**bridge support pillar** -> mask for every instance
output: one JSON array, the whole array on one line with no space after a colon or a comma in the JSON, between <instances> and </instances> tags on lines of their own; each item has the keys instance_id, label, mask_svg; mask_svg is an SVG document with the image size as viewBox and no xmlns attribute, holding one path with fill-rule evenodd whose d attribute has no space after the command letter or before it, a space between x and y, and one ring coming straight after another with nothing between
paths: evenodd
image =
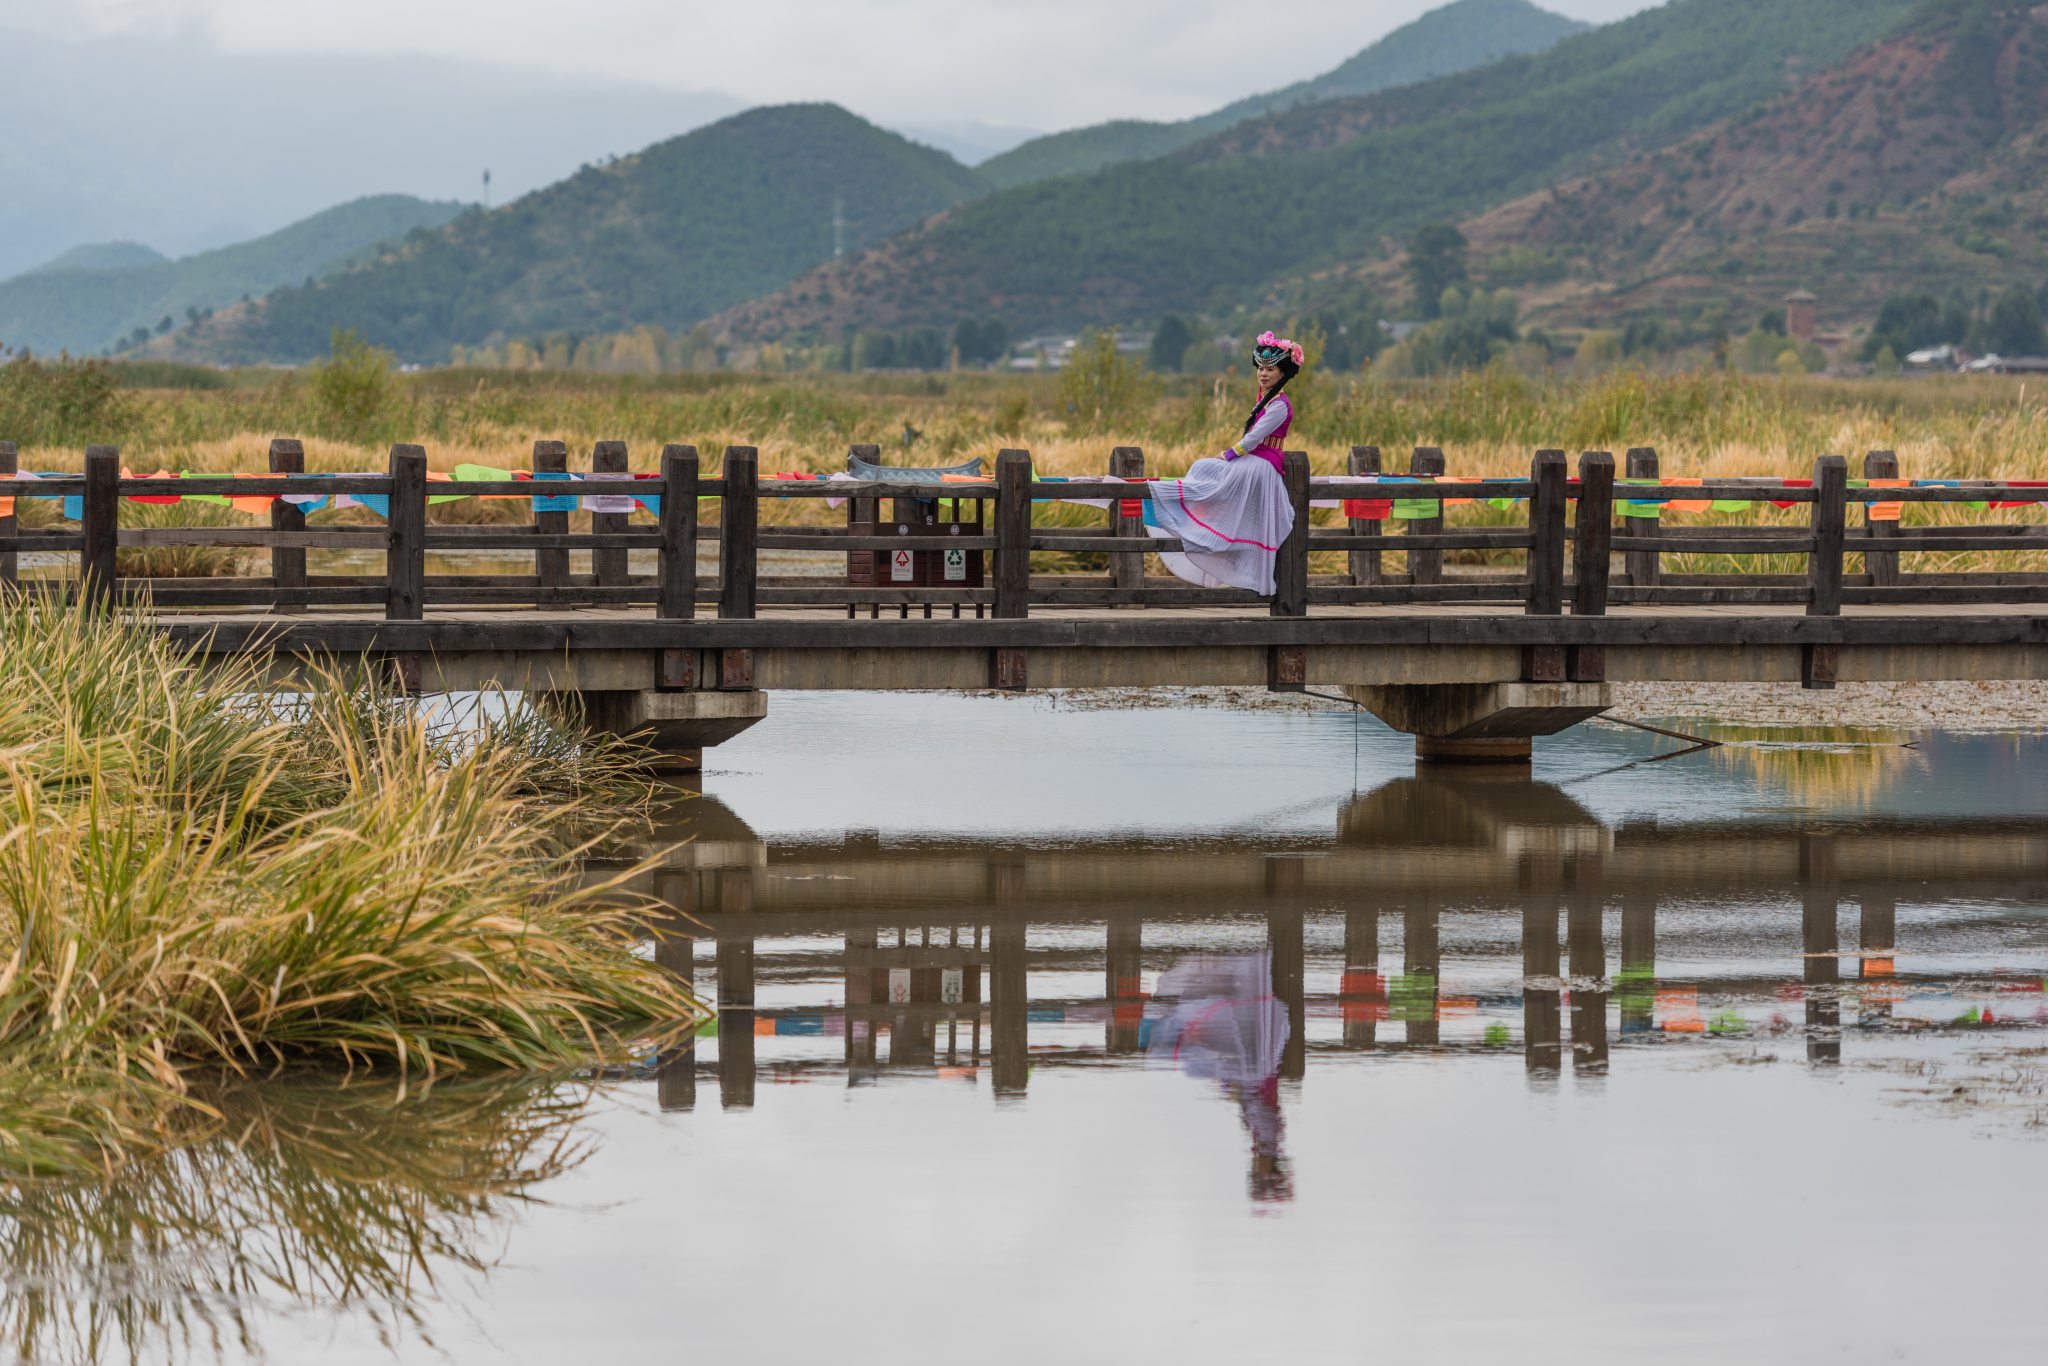
<instances>
[{"instance_id":1,"label":"bridge support pillar","mask_svg":"<svg viewBox=\"0 0 2048 1366\"><path fill-rule=\"evenodd\" d=\"M544 705L552 704L572 715L580 713L584 727L592 733L618 736L656 752L648 767L656 771L691 771L702 767L702 748L722 744L766 717L767 693L759 690L709 691L664 691L648 689L541 694Z\"/></svg>"},{"instance_id":2,"label":"bridge support pillar","mask_svg":"<svg viewBox=\"0 0 2048 1366\"><path fill-rule=\"evenodd\" d=\"M1494 682L1462 684L1345 685L1346 694L1395 730L1415 735L1417 760L1448 763L1527 763L1532 756L1532 736L1553 734L1609 709L1615 704L1610 687L1605 682Z\"/></svg>"}]
</instances>

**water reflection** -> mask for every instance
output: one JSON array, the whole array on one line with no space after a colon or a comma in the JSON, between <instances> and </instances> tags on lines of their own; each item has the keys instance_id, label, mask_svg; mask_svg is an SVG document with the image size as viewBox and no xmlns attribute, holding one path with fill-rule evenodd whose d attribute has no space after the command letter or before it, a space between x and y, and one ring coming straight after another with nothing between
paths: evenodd
<instances>
[{"instance_id":1,"label":"water reflection","mask_svg":"<svg viewBox=\"0 0 2048 1366\"><path fill-rule=\"evenodd\" d=\"M1289 1020L1291 1002L1284 1003L1276 993L1280 985L1271 953L1232 955L1200 954L1185 957L1160 977L1149 1018L1148 1059L1155 1065L1175 1068L1194 1078L1214 1081L1237 1106L1251 1141L1250 1193L1255 1203L1282 1203L1292 1198L1291 1180L1283 1152L1284 1126L1278 1089L1283 1059L1296 1035Z\"/></svg>"},{"instance_id":2,"label":"water reflection","mask_svg":"<svg viewBox=\"0 0 2048 1366\"><path fill-rule=\"evenodd\" d=\"M331 1080L234 1084L199 1094L218 1114L169 1157L141 1162L102 1181L26 1181L0 1189L0 1266L5 1266L5 1334L20 1362L88 1362L263 1354L262 1320L280 1308L332 1310L365 1319L387 1345L434 1339L422 1309L439 1291L436 1276L487 1270L505 1229L535 1186L577 1167L588 1147L572 1133L588 1093L554 1080L523 1079L444 1084L408 1095L394 1083L342 1087Z\"/></svg>"},{"instance_id":3,"label":"water reflection","mask_svg":"<svg viewBox=\"0 0 2048 1366\"><path fill-rule=\"evenodd\" d=\"M1685 822L1603 821L1564 788L1517 774L1417 771L1343 802L1327 841L1298 849L1255 838L1078 842L1008 849L981 840L889 842L870 829L771 847L713 797L676 804L635 854L677 846L645 886L683 914L665 929L656 956L679 972L716 978L717 1030L661 1061L662 1105L687 1110L708 1078L726 1109L755 1106L757 1079L841 1076L854 1087L901 1075L986 1081L998 1102L1020 1102L1036 1069L1153 1058L1205 1011L1250 1042L1189 1069L1225 1083L1254 1138L1258 1199L1285 1198L1279 1082L1300 1083L1312 1056L1420 1051L1517 1052L1538 1089L1567 1073L1597 1088L1618 1049L1696 1040L1797 1036L1811 1065L1840 1063L1846 1027L1870 1033L1923 1030L1946 1002L1971 989L1937 968L1901 975L1901 952L1932 963L1970 953L1981 925L1953 915L1924 922L1904 950L1897 944L1900 895L1922 904L2039 904L2048 898L2048 834L2035 820L1791 821L1778 814ZM2002 982L1997 989L2039 993L2039 976Z\"/></svg>"}]
</instances>

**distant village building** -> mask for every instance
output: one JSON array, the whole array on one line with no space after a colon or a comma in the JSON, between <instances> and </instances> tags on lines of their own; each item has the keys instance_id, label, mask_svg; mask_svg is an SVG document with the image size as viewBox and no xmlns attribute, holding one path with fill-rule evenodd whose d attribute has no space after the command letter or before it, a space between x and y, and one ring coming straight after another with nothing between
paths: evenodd
<instances>
[{"instance_id":1,"label":"distant village building","mask_svg":"<svg viewBox=\"0 0 2048 1366\"><path fill-rule=\"evenodd\" d=\"M1785 296L1787 335L1796 340L1809 342L1814 340L1816 329L1817 296L1801 288Z\"/></svg>"}]
</instances>

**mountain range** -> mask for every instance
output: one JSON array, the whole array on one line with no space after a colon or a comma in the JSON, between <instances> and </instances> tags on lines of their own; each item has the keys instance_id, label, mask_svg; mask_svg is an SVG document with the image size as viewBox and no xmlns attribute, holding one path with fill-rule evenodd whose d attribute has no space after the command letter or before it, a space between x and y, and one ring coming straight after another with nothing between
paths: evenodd
<instances>
[{"instance_id":1,"label":"mountain range","mask_svg":"<svg viewBox=\"0 0 2048 1366\"><path fill-rule=\"evenodd\" d=\"M619 330L648 324L679 331L745 301L771 294L844 249L849 257L966 201L1004 197L996 178L826 104L751 110L573 176L488 215L465 216L426 240L414 240L349 274L229 310L171 347L180 353L217 360L301 359L321 353L333 328L353 327L413 361L443 362L452 348L518 335ZM1259 100L1291 106L1423 70L1483 64L1503 49L1540 46L1582 27L1519 0L1457 0L1352 57L1333 72ZM1210 117L1219 129L1254 118L1256 102L1239 102ZM1013 161L1004 175L1021 178L1027 171Z\"/></svg>"},{"instance_id":2,"label":"mountain range","mask_svg":"<svg viewBox=\"0 0 2048 1366\"><path fill-rule=\"evenodd\" d=\"M0 338L19 350L91 352L126 342L137 328L144 335L286 285L334 274L360 264L373 249L417 229L437 228L455 218L464 206L454 202L431 202L404 195L380 195L337 206L255 240L171 261L142 243L116 242L78 246L30 271L0 283Z\"/></svg>"},{"instance_id":3,"label":"mountain range","mask_svg":"<svg viewBox=\"0 0 2048 1366\"><path fill-rule=\"evenodd\" d=\"M316 356L332 327L354 327L408 359L439 363L453 347L542 334L703 325L729 344L843 340L861 331L948 327L959 317L1000 316L1013 332L1149 322L1169 310L1226 318L1311 312L1336 295L1400 304L1406 237L1445 218L1465 225L1477 282L1517 289L1526 314L1567 329L1668 312L1693 320L1763 310L1793 285L1827 289L1835 307L1869 310L1895 282L1996 287L2040 270L2047 210L2032 167L2047 128L2048 32L2012 0L1673 0L1664 6L1471 69L1365 94L1300 95L1163 154L1008 186L826 104L757 109L581 174L491 214L470 213L311 287L287 287L150 346L151 353L229 360ZM1500 18L1499 0L1461 0L1438 15Z\"/></svg>"}]
</instances>

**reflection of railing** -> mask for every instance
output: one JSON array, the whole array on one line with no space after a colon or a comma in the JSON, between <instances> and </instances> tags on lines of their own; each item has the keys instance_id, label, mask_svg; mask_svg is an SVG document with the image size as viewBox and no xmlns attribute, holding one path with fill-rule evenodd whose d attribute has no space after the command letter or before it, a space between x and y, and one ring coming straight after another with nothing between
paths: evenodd
<instances>
[{"instance_id":1,"label":"reflection of railing","mask_svg":"<svg viewBox=\"0 0 2048 1366\"><path fill-rule=\"evenodd\" d=\"M652 605L658 618L691 618L708 602L722 619L753 619L762 606L925 605L1021 620L1034 606L1263 607L1272 617L1305 617L1313 604L1518 603L1535 616L1599 615L1615 604L1803 604L1809 616L1838 616L1845 604L1949 604L2042 601L2048 573L1901 574L1900 553L2020 550L2048 546L2048 527L2015 525L1911 530L1873 519L1851 535L1847 513L1855 504L2040 502L2044 489L1989 480L1944 487L1849 487L1843 458L1821 457L1807 488L1776 481L1715 481L1676 489L1622 486L1624 503L1673 498L1809 506L1807 527L1660 528L1636 510L1618 535L1614 459L1589 451L1570 480L1563 451L1538 451L1528 478L1446 483L1320 482L1317 493L1351 501L1346 528L1312 529L1307 455L1287 452L1281 473L1295 523L1276 553L1274 595L1142 577L1144 554L1182 549L1179 541L1145 535L1132 509L1151 495L1148 483L1035 480L1028 451L1001 451L991 482L760 480L754 447L728 447L720 479L701 478L695 447L666 446L658 479L628 475L623 443L601 443L591 475L569 477L562 442L537 443L535 481L429 483L423 447L394 445L385 476L305 476L297 442L273 442L271 477L124 479L114 447L89 447L83 476L46 476L10 491L79 498L79 531L24 531L0 517L0 574L11 579L17 551L77 552L82 597L97 604L147 597L162 607L382 605L387 620L419 620L430 605ZM269 528L119 528L121 499L188 495L273 499L324 493L388 500L385 528L306 528L301 511L277 500ZM429 497L637 496L660 505L655 528L630 529L624 513L597 512L590 532L570 532L566 511L536 511L529 525L450 526L427 521ZM761 575L762 550L871 554L906 549L951 556L938 582L830 584L811 577ZM243 546L271 552L271 577L222 581L119 578L115 553L122 546ZM1662 575L1665 554L1805 555L1807 574ZM853 499L847 523L862 530L760 524L760 499ZM454 550L529 551L533 575L428 575L427 553ZM1527 509L1523 527L1444 531L1443 501L1514 500ZM1110 500L1107 527L1034 527L1034 501ZM382 550L383 575L308 575L309 549ZM1445 576L1445 552L1523 552L1519 572ZM1109 575L1033 575L1034 551L1109 555ZM956 520L880 518L880 500L912 505L954 503ZM1346 554L1346 574L1311 576L1311 555ZM1562 648L1530 664L1532 678L1564 677ZM1377 476L1378 450L1359 446L1350 462L1354 476ZM1143 452L1121 448L1112 463L1126 477L1143 475ZM699 542L718 544L717 576L696 576ZM1382 534L1395 499L1411 505L1404 535ZM630 550L656 551L654 575L627 573ZM1416 480L1441 476L1441 454L1418 450ZM569 552L591 552L592 573L571 576ZM1385 552L1405 553L1410 572L1383 573ZM719 522L699 525L699 501L718 499ZM12 474L13 450L0 446L0 474ZM1846 574L1850 554L1864 556L1866 573ZM1626 574L1609 572L1613 553L1625 555Z\"/></svg>"}]
</instances>

